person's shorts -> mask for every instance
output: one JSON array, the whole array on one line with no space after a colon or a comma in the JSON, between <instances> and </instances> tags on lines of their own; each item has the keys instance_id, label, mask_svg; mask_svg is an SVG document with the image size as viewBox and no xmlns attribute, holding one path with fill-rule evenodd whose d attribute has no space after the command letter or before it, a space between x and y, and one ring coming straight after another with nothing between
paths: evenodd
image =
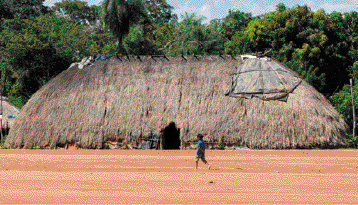
<instances>
[{"instance_id":1,"label":"person's shorts","mask_svg":"<svg viewBox=\"0 0 358 205\"><path fill-rule=\"evenodd\" d=\"M195 161L199 161L200 158L202 161L207 161L205 159L205 155L204 154L200 156L198 155L195 156Z\"/></svg>"}]
</instances>

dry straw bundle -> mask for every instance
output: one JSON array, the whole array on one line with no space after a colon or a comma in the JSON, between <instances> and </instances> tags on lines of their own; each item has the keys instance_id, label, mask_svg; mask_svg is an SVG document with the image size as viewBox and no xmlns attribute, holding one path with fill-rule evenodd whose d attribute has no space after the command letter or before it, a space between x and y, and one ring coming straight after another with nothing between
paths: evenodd
<instances>
[{"instance_id":1,"label":"dry straw bundle","mask_svg":"<svg viewBox=\"0 0 358 205\"><path fill-rule=\"evenodd\" d=\"M119 59L115 57L97 62L80 70L76 64L52 80L35 93L21 111L5 144L9 147L22 148L53 148L75 143L81 148L103 148L104 142L125 140L129 143L137 142L139 138L145 136L160 135L162 130L173 121L180 130L180 136L183 142L194 140L197 133L206 133L205 141L219 141L224 137L226 144L244 145L253 148L286 148L339 147L345 145L346 124L324 96L304 81L289 95L287 102L274 100L265 101L255 97L251 99L224 96L231 84L231 76L242 61L240 57L224 56L188 56L184 57L127 57Z\"/></svg>"}]
</instances>

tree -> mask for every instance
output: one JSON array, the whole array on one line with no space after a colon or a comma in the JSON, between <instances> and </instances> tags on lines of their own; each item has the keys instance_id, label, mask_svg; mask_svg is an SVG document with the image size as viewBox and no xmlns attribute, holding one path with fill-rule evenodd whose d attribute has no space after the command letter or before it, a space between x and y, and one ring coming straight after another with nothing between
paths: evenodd
<instances>
[{"instance_id":1,"label":"tree","mask_svg":"<svg viewBox=\"0 0 358 205\"><path fill-rule=\"evenodd\" d=\"M176 14L173 14L172 11L173 7L166 2L166 0L145 0L144 3L145 10L146 16L140 20L139 24L142 26L143 34L149 40L153 42L151 43L155 43L156 40L153 34L154 31L157 27L169 22L173 20L177 20L177 18Z\"/></svg>"},{"instance_id":2,"label":"tree","mask_svg":"<svg viewBox=\"0 0 358 205\"><path fill-rule=\"evenodd\" d=\"M252 47L247 37L243 31L237 31L232 37L230 41L227 41L225 42L224 51L225 54L233 55L250 53L252 52L250 48L251 47Z\"/></svg>"},{"instance_id":3,"label":"tree","mask_svg":"<svg viewBox=\"0 0 358 205\"><path fill-rule=\"evenodd\" d=\"M169 54L173 54L173 50L176 50L175 46L177 43L178 39L177 32L178 23L175 19L175 21L171 21L166 23L154 25L156 26L152 34L153 35L154 43L158 48L158 50L162 51L164 53Z\"/></svg>"},{"instance_id":4,"label":"tree","mask_svg":"<svg viewBox=\"0 0 358 205\"><path fill-rule=\"evenodd\" d=\"M132 26L129 33L124 40L124 45L126 49L129 54L138 55L150 55L161 54L157 47L152 41L148 39L144 33L143 27L141 25Z\"/></svg>"},{"instance_id":5,"label":"tree","mask_svg":"<svg viewBox=\"0 0 358 205\"><path fill-rule=\"evenodd\" d=\"M22 107L31 96L35 92L52 78L57 75L69 66L74 61L78 61L83 57L93 52L96 44L90 39L90 36L82 26L68 19L54 15L42 15L38 17L27 19L21 19L17 18L5 21L4 29L0 34L0 65L2 74L9 73L6 88L9 99L17 106Z\"/></svg>"},{"instance_id":6,"label":"tree","mask_svg":"<svg viewBox=\"0 0 358 205\"><path fill-rule=\"evenodd\" d=\"M133 25L124 41L125 47L128 53L140 55L148 54L147 55L155 54L159 54L163 53L163 49L159 49L159 44L155 34L155 30L160 27L165 25L172 21L176 21L177 19L176 15L172 13L172 7L164 0L144 0L144 9L145 15L141 17L137 24Z\"/></svg>"},{"instance_id":7,"label":"tree","mask_svg":"<svg viewBox=\"0 0 358 205\"><path fill-rule=\"evenodd\" d=\"M96 5L88 6L87 2L79 0L63 0L55 4L51 9L58 16L67 18L76 23L81 24L86 31L88 38L92 40L91 47L93 54L99 53L104 54L110 54L115 55L117 48L116 40L113 36L103 24L101 16L101 7Z\"/></svg>"},{"instance_id":8,"label":"tree","mask_svg":"<svg viewBox=\"0 0 358 205\"><path fill-rule=\"evenodd\" d=\"M348 79L347 67L353 63L346 60L349 55L350 49L349 35L346 31L350 30L341 23L345 21L340 12L334 12L327 14L322 10L314 12L307 6L298 6L291 8L286 8L283 4L279 4L274 12L267 13L261 17L251 20L242 33L238 33L235 44L227 44L226 51L236 51L249 50L254 52L261 51L272 50L273 56L277 59L290 67L302 77L320 91L329 96L336 90L341 88ZM355 51L351 49L352 57Z\"/></svg>"},{"instance_id":9,"label":"tree","mask_svg":"<svg viewBox=\"0 0 358 205\"><path fill-rule=\"evenodd\" d=\"M147 15L150 24L159 24L166 23L173 19L176 19L176 15L171 13L173 12L172 11L173 7L166 2L166 0L145 0L144 5Z\"/></svg>"},{"instance_id":10,"label":"tree","mask_svg":"<svg viewBox=\"0 0 358 205\"><path fill-rule=\"evenodd\" d=\"M51 9L61 15L69 18L75 21L76 22L86 25L94 25L100 18L99 19L100 11L100 7L95 5L89 6L88 6L87 2L79 0L62 0L61 2L57 2Z\"/></svg>"},{"instance_id":11,"label":"tree","mask_svg":"<svg viewBox=\"0 0 358 205\"><path fill-rule=\"evenodd\" d=\"M224 35L222 20L220 19L215 19L211 21L210 21L209 25L206 26L205 33L206 37L206 41L204 45L205 53L208 54L214 55L223 54L224 52L224 45L227 40Z\"/></svg>"},{"instance_id":12,"label":"tree","mask_svg":"<svg viewBox=\"0 0 358 205\"><path fill-rule=\"evenodd\" d=\"M39 16L39 15L49 13L49 8L43 5L44 0L3 0L10 8L11 11L14 16L20 18L27 18Z\"/></svg>"},{"instance_id":13,"label":"tree","mask_svg":"<svg viewBox=\"0 0 358 205\"><path fill-rule=\"evenodd\" d=\"M160 50L169 55L190 54L202 55L209 54L223 54L224 50L225 38L223 34L222 23L220 19L216 19L211 21L208 25L203 23L204 17L196 15L195 13L186 13L182 15L182 19L180 22L175 19L165 23L157 25L153 33L156 44Z\"/></svg>"},{"instance_id":14,"label":"tree","mask_svg":"<svg viewBox=\"0 0 358 205\"><path fill-rule=\"evenodd\" d=\"M280 3L276 5L276 11L279 12L283 12L287 10L287 7L282 3Z\"/></svg>"},{"instance_id":15,"label":"tree","mask_svg":"<svg viewBox=\"0 0 358 205\"><path fill-rule=\"evenodd\" d=\"M247 42L247 37L245 36L243 31L247 28L249 24L254 18L253 18L251 13L248 13L242 12L238 10L229 10L229 14L224 18L222 24L223 34L226 38L227 39L225 43L224 49L226 54L242 54L249 51Z\"/></svg>"},{"instance_id":16,"label":"tree","mask_svg":"<svg viewBox=\"0 0 358 205\"><path fill-rule=\"evenodd\" d=\"M13 12L11 10L8 0L0 0L0 19L12 19L14 16Z\"/></svg>"},{"instance_id":17,"label":"tree","mask_svg":"<svg viewBox=\"0 0 358 205\"><path fill-rule=\"evenodd\" d=\"M242 12L238 10L231 10L230 8L229 13L223 20L222 25L223 32L225 36L230 41L235 34L235 33L240 31L244 29L248 26L249 23L253 18L251 13L248 13Z\"/></svg>"},{"instance_id":18,"label":"tree","mask_svg":"<svg viewBox=\"0 0 358 205\"><path fill-rule=\"evenodd\" d=\"M341 90L330 97L330 100L335 107L336 110L340 113L342 118L348 123L351 128L353 124L352 113L352 102L350 90L350 86L349 85L345 85ZM353 93L355 101L354 102L356 109L358 105L358 99L357 101L358 93L358 85L353 86Z\"/></svg>"},{"instance_id":19,"label":"tree","mask_svg":"<svg viewBox=\"0 0 358 205\"><path fill-rule=\"evenodd\" d=\"M205 25L202 24L202 22L205 18L201 16L198 16L194 13L188 14L190 13L185 13L182 17L182 21L175 23L174 38L172 48L172 53L169 54L175 55L183 53L190 54L204 54L204 44L207 39L205 28Z\"/></svg>"},{"instance_id":20,"label":"tree","mask_svg":"<svg viewBox=\"0 0 358 205\"><path fill-rule=\"evenodd\" d=\"M13 14L7 1L5 0L0 0L0 32L2 31L3 27L3 22L4 20L2 19L10 19L14 18L14 14Z\"/></svg>"},{"instance_id":21,"label":"tree","mask_svg":"<svg viewBox=\"0 0 358 205\"><path fill-rule=\"evenodd\" d=\"M142 0L105 0L102 5L104 12L104 22L109 28L112 33L116 38L121 46L124 38L129 32L131 26L139 22L141 18L144 18L145 16L144 4Z\"/></svg>"}]
</instances>

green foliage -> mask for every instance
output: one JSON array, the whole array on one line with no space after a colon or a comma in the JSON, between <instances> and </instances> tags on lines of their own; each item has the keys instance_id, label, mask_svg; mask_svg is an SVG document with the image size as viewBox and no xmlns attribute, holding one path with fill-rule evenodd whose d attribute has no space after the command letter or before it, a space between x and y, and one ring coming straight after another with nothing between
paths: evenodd
<instances>
[{"instance_id":1,"label":"green foliage","mask_svg":"<svg viewBox=\"0 0 358 205\"><path fill-rule=\"evenodd\" d=\"M78 60L92 52L92 43L86 31L79 25L56 15L45 15L36 18L5 20L5 28L0 35L0 44L1 48L0 53L1 60L0 65L3 74L8 73L7 77L6 92L11 102L20 107L22 107L35 91L37 91L40 87L69 66L71 62ZM2 74L2 79L6 76Z\"/></svg>"},{"instance_id":2,"label":"green foliage","mask_svg":"<svg viewBox=\"0 0 358 205\"><path fill-rule=\"evenodd\" d=\"M298 48L293 51L291 56L291 60L290 61L286 61L286 64L294 70L304 79L309 83L313 85L318 89L322 89L325 84L325 73L323 73L319 74L319 68L309 63L310 58L314 58L320 51L318 47L312 48L308 45L310 44L305 44L301 47L303 48Z\"/></svg>"},{"instance_id":3,"label":"green foliage","mask_svg":"<svg viewBox=\"0 0 358 205\"><path fill-rule=\"evenodd\" d=\"M216 19L211 21L209 25L208 24L205 30L205 33L207 37L207 41L204 43L205 53L210 55L214 55L223 54L225 47L225 43L227 39L224 35L223 27L222 24L221 20Z\"/></svg>"},{"instance_id":4,"label":"green foliage","mask_svg":"<svg viewBox=\"0 0 358 205\"><path fill-rule=\"evenodd\" d=\"M243 31L237 31L232 38L232 40L225 43L225 54L235 55L240 54L250 53L251 51L250 46L250 42L249 40Z\"/></svg>"},{"instance_id":5,"label":"green foliage","mask_svg":"<svg viewBox=\"0 0 358 205\"><path fill-rule=\"evenodd\" d=\"M32 17L36 17L41 15L42 14L47 14L49 11L48 7L44 6L43 3L46 0L2 0L0 1L4 3L2 4L6 4L10 11L13 16L18 18L25 19Z\"/></svg>"},{"instance_id":6,"label":"green foliage","mask_svg":"<svg viewBox=\"0 0 358 205\"><path fill-rule=\"evenodd\" d=\"M249 47L250 43L248 37L244 31L248 26L253 21L253 17L252 17L251 13L245 13L238 10L229 10L229 14L223 19L222 26L222 32L225 38L226 38L224 44L224 53L227 54L243 54L247 52L251 52Z\"/></svg>"},{"instance_id":7,"label":"green foliage","mask_svg":"<svg viewBox=\"0 0 358 205\"><path fill-rule=\"evenodd\" d=\"M350 85L345 85L342 90L337 93L334 94L330 99L332 103L335 107L338 112L340 113L342 118L351 126L353 125L352 112L352 97L350 91ZM353 87L353 91L355 108L357 109L358 107L358 85L354 85Z\"/></svg>"},{"instance_id":8,"label":"green foliage","mask_svg":"<svg viewBox=\"0 0 358 205\"><path fill-rule=\"evenodd\" d=\"M177 55L182 53L186 53L197 54L202 53L204 49L203 49L202 45L205 38L205 27L202 25L203 17L199 17L195 14L189 14L187 13L181 17L184 19L180 22L174 21L166 23L159 25L154 33L154 38L157 39L156 44L164 50L166 54L173 55Z\"/></svg>"},{"instance_id":9,"label":"green foliage","mask_svg":"<svg viewBox=\"0 0 358 205\"><path fill-rule=\"evenodd\" d=\"M201 16L197 16L195 13L189 14L190 13L185 13L185 15L182 15L182 20L178 25L178 36L176 36L178 39L177 43L178 47L177 53L181 53L179 52L182 51L185 53L194 54L202 54L204 49L203 47L203 43L206 39L205 32L205 28L202 23L203 19L205 18Z\"/></svg>"},{"instance_id":10,"label":"green foliage","mask_svg":"<svg viewBox=\"0 0 358 205\"><path fill-rule=\"evenodd\" d=\"M352 135L348 135L347 137L348 145L350 148L358 148L358 138L357 136L353 137Z\"/></svg>"},{"instance_id":11,"label":"green foliage","mask_svg":"<svg viewBox=\"0 0 358 205\"><path fill-rule=\"evenodd\" d=\"M173 7L168 4L165 0L147 0L143 1L132 1L132 9L127 4L128 11L135 12L132 14L125 14L125 18L129 15L134 15L134 16L127 25L129 27L122 26L122 30L128 27L129 31L120 35L120 37L124 42L123 47L120 41L119 43L117 53L121 54L125 53L134 54L156 54L163 53L163 49L159 50L160 42L156 42L157 40L155 34L158 27L164 26L171 21L176 21L177 19L176 15L171 12ZM130 1L123 3L124 4L131 3ZM117 34L117 38L119 37Z\"/></svg>"},{"instance_id":12,"label":"green foliage","mask_svg":"<svg viewBox=\"0 0 358 205\"><path fill-rule=\"evenodd\" d=\"M236 33L241 31L247 27L249 23L253 18L251 13L245 13L238 10L232 10L230 9L228 14L223 20L222 25L223 35L229 40L233 39L232 38Z\"/></svg>"},{"instance_id":13,"label":"green foliage","mask_svg":"<svg viewBox=\"0 0 358 205\"><path fill-rule=\"evenodd\" d=\"M216 146L215 148L219 150L224 150L225 148L225 144L221 142L219 142Z\"/></svg>"},{"instance_id":14,"label":"green foliage","mask_svg":"<svg viewBox=\"0 0 358 205\"><path fill-rule=\"evenodd\" d=\"M143 28L139 25L136 26L131 28L130 32L124 41L124 46L126 50L129 54L138 55L148 55L148 54L152 55L156 54L160 54L156 45L155 45L145 36L143 32Z\"/></svg>"},{"instance_id":15,"label":"green foliage","mask_svg":"<svg viewBox=\"0 0 358 205\"><path fill-rule=\"evenodd\" d=\"M139 23L143 26L144 32L147 33L152 40L153 36L151 35L156 28L157 25L161 25L162 24L167 23L172 20L177 20L177 18L176 14L173 14L172 11L173 7L166 2L166 0L145 0L144 2L144 6L146 15Z\"/></svg>"},{"instance_id":16,"label":"green foliage","mask_svg":"<svg viewBox=\"0 0 358 205\"><path fill-rule=\"evenodd\" d=\"M282 3L280 3L276 5L276 11L279 12L283 12L287 10L287 7Z\"/></svg>"},{"instance_id":17,"label":"green foliage","mask_svg":"<svg viewBox=\"0 0 358 205\"><path fill-rule=\"evenodd\" d=\"M4 135L2 139L1 137L0 144L0 149L4 149L4 144L6 140L7 136L8 135Z\"/></svg>"},{"instance_id":18,"label":"green foliage","mask_svg":"<svg viewBox=\"0 0 358 205\"><path fill-rule=\"evenodd\" d=\"M50 9L56 12L62 16L67 17L75 21L76 22L87 25L94 25L99 20L100 12L100 7L95 5L89 6L88 6L87 2L78 0L63 0L60 2L58 2Z\"/></svg>"},{"instance_id":19,"label":"green foliage","mask_svg":"<svg viewBox=\"0 0 358 205\"><path fill-rule=\"evenodd\" d=\"M170 22L169 22L157 25L156 26L155 30L153 32L153 38L156 40L154 41L155 45L159 48L159 50L165 51L165 53L172 53L174 49L175 51L174 44L177 40L176 39L177 33L176 35L176 30L178 23L177 21L172 21Z\"/></svg>"},{"instance_id":20,"label":"green foliage","mask_svg":"<svg viewBox=\"0 0 358 205\"><path fill-rule=\"evenodd\" d=\"M102 4L103 14L103 19L105 23L109 28L114 37L119 41L119 45L121 45L125 36L129 33L131 26L138 23L141 19L145 17L145 9L143 0L129 0L125 1L121 0L104 0Z\"/></svg>"},{"instance_id":21,"label":"green foliage","mask_svg":"<svg viewBox=\"0 0 358 205\"><path fill-rule=\"evenodd\" d=\"M347 60L350 50L353 57L355 49L352 49L353 44L348 40L351 35L347 30L345 16L340 13L334 12L328 15L322 9L314 13L308 6L298 6L291 8L286 8L284 4L279 4L274 12L268 13L259 18L252 19L242 33L241 31L234 35L232 42L226 43L226 53L236 53L252 51L254 52L258 51L273 50L273 56L290 67L297 72L300 76L308 81L320 91L328 95L332 94L337 88L341 88L348 79L347 66L353 62Z\"/></svg>"},{"instance_id":22,"label":"green foliage","mask_svg":"<svg viewBox=\"0 0 358 205\"><path fill-rule=\"evenodd\" d=\"M216 20L211 21L209 25L202 24L204 17L198 16L194 14L185 13L185 15L182 15L182 19L180 22L176 21L172 21L158 25L154 33L155 44L158 46L159 50L162 50L165 54L172 55L179 55L183 53L191 55L196 54L196 55L211 54L218 54L223 53L224 47L225 39L222 32L222 26L220 21Z\"/></svg>"},{"instance_id":23,"label":"green foliage","mask_svg":"<svg viewBox=\"0 0 358 205\"><path fill-rule=\"evenodd\" d=\"M0 19L4 18L6 19L10 19L14 18L14 15L12 11L11 12L11 8L7 0L0 0Z\"/></svg>"},{"instance_id":24,"label":"green foliage","mask_svg":"<svg viewBox=\"0 0 358 205\"><path fill-rule=\"evenodd\" d=\"M349 69L350 75L353 79L358 80L358 61L357 61L355 62L354 62L353 66L350 66Z\"/></svg>"},{"instance_id":25,"label":"green foliage","mask_svg":"<svg viewBox=\"0 0 358 205\"><path fill-rule=\"evenodd\" d=\"M111 55L115 55L117 51L118 47L118 44L113 36L110 32L105 29L104 29L99 26L100 27L95 27L93 31L90 35L89 37L92 41L91 42L91 48L92 52L102 54Z\"/></svg>"}]
</instances>

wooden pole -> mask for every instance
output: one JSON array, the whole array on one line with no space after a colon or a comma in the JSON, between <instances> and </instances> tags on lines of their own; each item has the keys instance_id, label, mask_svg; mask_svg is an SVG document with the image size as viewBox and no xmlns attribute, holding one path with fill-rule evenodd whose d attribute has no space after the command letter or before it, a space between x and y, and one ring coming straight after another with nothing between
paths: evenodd
<instances>
[{"instance_id":1,"label":"wooden pole","mask_svg":"<svg viewBox=\"0 0 358 205\"><path fill-rule=\"evenodd\" d=\"M353 88L353 84L352 79L350 79L351 93L352 102L353 116L353 138L355 138L356 123L355 108L354 101Z\"/></svg>"}]
</instances>

